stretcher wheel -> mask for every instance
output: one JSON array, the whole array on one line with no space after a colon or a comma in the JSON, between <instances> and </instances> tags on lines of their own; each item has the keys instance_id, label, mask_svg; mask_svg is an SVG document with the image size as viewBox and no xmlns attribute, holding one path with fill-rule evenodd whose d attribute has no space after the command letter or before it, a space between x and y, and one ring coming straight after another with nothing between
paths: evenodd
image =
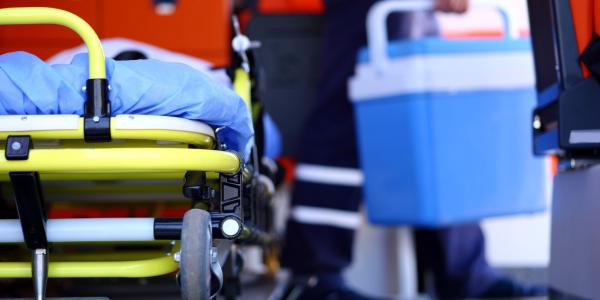
<instances>
[{"instance_id":1,"label":"stretcher wheel","mask_svg":"<svg viewBox=\"0 0 600 300\"><path fill-rule=\"evenodd\" d=\"M181 247L180 270L179 277L181 286L182 298L185 300L210 299L211 289L211 273L210 269L211 261L211 255L210 251L212 242L211 229L211 221L210 214L204 210L196 209L191 209L184 215L181 236Z\"/></svg>"}]
</instances>

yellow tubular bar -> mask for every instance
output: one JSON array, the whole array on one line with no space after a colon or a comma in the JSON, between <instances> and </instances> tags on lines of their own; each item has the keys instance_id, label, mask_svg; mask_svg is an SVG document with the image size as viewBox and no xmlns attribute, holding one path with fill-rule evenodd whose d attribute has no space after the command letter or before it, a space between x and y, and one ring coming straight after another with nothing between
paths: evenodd
<instances>
[{"instance_id":1,"label":"yellow tubular bar","mask_svg":"<svg viewBox=\"0 0 600 300\"><path fill-rule=\"evenodd\" d=\"M133 130L115 129L111 126L111 135L113 139L132 140L150 140L173 141L200 146L204 148L214 148L215 142L211 136L193 132L166 130Z\"/></svg>"},{"instance_id":2,"label":"yellow tubular bar","mask_svg":"<svg viewBox=\"0 0 600 300\"><path fill-rule=\"evenodd\" d=\"M151 193L155 194L176 193L181 193L181 185L179 182L175 183L167 182L168 183L154 182L154 184L149 182L139 185L122 185L114 184L96 185L98 184L90 185L78 185L68 184L56 186L54 185L44 186L44 192L50 194L58 193L63 194L79 195L91 192L96 193L111 194L134 193Z\"/></svg>"},{"instance_id":3,"label":"yellow tubular bar","mask_svg":"<svg viewBox=\"0 0 600 300\"><path fill-rule=\"evenodd\" d=\"M0 151L0 173L35 171L42 173L71 173L75 172L108 173L119 173L124 172L128 173L149 172L206 171L232 174L237 172L240 168L240 161L237 155L229 152L199 149L192 149L134 148L123 148L119 149L35 149L31 150L28 159L19 161L14 160L6 161L4 151Z\"/></svg>"},{"instance_id":4,"label":"yellow tubular bar","mask_svg":"<svg viewBox=\"0 0 600 300\"><path fill-rule=\"evenodd\" d=\"M53 278L98 278L102 277L119 278L135 278L159 276L171 273L178 269L178 264L174 261L172 256L166 256L157 258L141 260L102 262L49 262L48 277ZM0 265L0 278L31 278L31 263L27 262L2 262Z\"/></svg>"},{"instance_id":5,"label":"yellow tubular bar","mask_svg":"<svg viewBox=\"0 0 600 300\"><path fill-rule=\"evenodd\" d=\"M117 129L115 125L115 117L111 118L111 135L114 140L130 140L129 144L124 146L129 146L134 141L146 140L149 141L169 141L190 144L203 148L213 149L215 145L215 141L212 136L196 132L159 129ZM70 130L45 130L23 131L0 131L0 141L5 141L9 135L29 135L35 140L62 140L61 145L73 147L73 140L83 140L84 136L83 127L84 119L80 118L78 122L78 128ZM99 143L92 146L97 147L121 147L114 143ZM82 141L77 141L81 146L90 147L90 144L87 144ZM135 146L141 146L138 144L132 144Z\"/></svg>"},{"instance_id":6,"label":"yellow tubular bar","mask_svg":"<svg viewBox=\"0 0 600 300\"><path fill-rule=\"evenodd\" d=\"M35 24L55 24L67 27L74 31L82 38L86 45L89 53L89 79L102 79L106 78L105 63L104 55L99 38L89 24L79 17L69 12L60 9L41 7L23 7L21 8L6 8L0 9L0 25Z\"/></svg>"},{"instance_id":7,"label":"yellow tubular bar","mask_svg":"<svg viewBox=\"0 0 600 300\"><path fill-rule=\"evenodd\" d=\"M124 251L120 250L118 251L105 252L67 253L51 253L51 259L55 262L91 262L114 261L125 261L151 259L165 257L165 252L160 250L144 251Z\"/></svg>"},{"instance_id":8,"label":"yellow tubular bar","mask_svg":"<svg viewBox=\"0 0 600 300\"><path fill-rule=\"evenodd\" d=\"M235 73L234 84L234 89L239 96L243 99L247 106L250 111L251 109L251 94L250 77L249 73L241 68L237 68Z\"/></svg>"},{"instance_id":9,"label":"yellow tubular bar","mask_svg":"<svg viewBox=\"0 0 600 300\"><path fill-rule=\"evenodd\" d=\"M86 180L112 181L117 180L133 180L148 179L152 180L159 179L183 179L185 175L185 171L180 171L178 172L169 172L129 173L52 173L44 173L40 174L41 180L46 181L60 181L71 180L75 181ZM8 174L0 172L0 182L5 182L10 181Z\"/></svg>"}]
</instances>

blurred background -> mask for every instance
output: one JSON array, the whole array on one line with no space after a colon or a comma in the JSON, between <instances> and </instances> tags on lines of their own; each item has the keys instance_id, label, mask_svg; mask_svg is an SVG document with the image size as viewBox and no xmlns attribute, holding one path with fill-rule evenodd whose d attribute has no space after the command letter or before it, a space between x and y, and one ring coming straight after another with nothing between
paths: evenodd
<instances>
[{"instance_id":1,"label":"blurred background","mask_svg":"<svg viewBox=\"0 0 600 300\"><path fill-rule=\"evenodd\" d=\"M262 0L242 2L223 0L126 0L2 0L0 7L35 6L47 6L65 9L82 17L92 26L101 38L124 38L146 43L206 61L214 69L226 67L231 63L232 11L239 12L242 29L252 40L260 42L260 48L256 49L255 56L261 79L258 91L266 109L280 129L283 138L281 161L284 165L293 166L301 144L299 136L309 113L314 108L321 60L320 51L323 34L323 6L320 1ZM482 226L486 237L487 257L491 265L524 282L535 284L547 284L547 270L550 258L550 224L549 211L534 214L491 218L483 221ZM374 295L402 294L397 289L415 279L405 278L406 273L394 272L377 256L376 245L399 251L388 251L399 256L398 261L406 259L399 246L394 244L399 229L371 225L363 218L355 244L355 260L346 275L351 285L361 291ZM103 280L50 280L49 295L88 296L107 296L113 299L175 299L179 297L173 278L150 279ZM57 26L30 25L26 26L0 26L0 53L22 50L30 52L46 60L67 49L81 46L80 38L68 30ZM503 36L503 21L501 15L493 8L476 8L463 15L436 14L443 37L449 39L480 38L497 38ZM264 276L260 250L249 247L246 251L247 269L244 276L242 299L266 299L283 279L285 272L274 277ZM291 182L289 179L275 195L277 229L283 233L289 209ZM526 0L506 0L514 9L522 38L530 35ZM26 295L30 289L28 280L3 281L0 293L13 296ZM154 211L156 215L182 215L182 205ZM123 206L104 207L100 214L108 216ZM546 203L551 207L549 196Z\"/></svg>"}]
</instances>

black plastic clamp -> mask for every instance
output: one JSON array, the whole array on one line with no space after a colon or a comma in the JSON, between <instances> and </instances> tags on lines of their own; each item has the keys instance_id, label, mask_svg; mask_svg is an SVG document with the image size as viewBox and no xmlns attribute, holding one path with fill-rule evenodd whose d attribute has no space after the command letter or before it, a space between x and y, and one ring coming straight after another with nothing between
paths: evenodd
<instances>
[{"instance_id":1,"label":"black plastic clamp","mask_svg":"<svg viewBox=\"0 0 600 300\"><path fill-rule=\"evenodd\" d=\"M16 202L16 206L20 221L25 242L27 246L30 250L43 249L47 249L48 243L46 233L46 222L47 216L45 210L45 205L38 172L10 172L9 174Z\"/></svg>"},{"instance_id":2,"label":"black plastic clamp","mask_svg":"<svg viewBox=\"0 0 600 300\"><path fill-rule=\"evenodd\" d=\"M86 142L107 142L111 141L110 122L110 103L108 97L108 81L105 79L88 79L86 82L86 88L87 98L84 107L84 138Z\"/></svg>"},{"instance_id":3,"label":"black plastic clamp","mask_svg":"<svg viewBox=\"0 0 600 300\"><path fill-rule=\"evenodd\" d=\"M6 160L27 160L29 156L29 152L33 145L33 142L30 135L9 135L6 142L5 155Z\"/></svg>"},{"instance_id":4,"label":"black plastic clamp","mask_svg":"<svg viewBox=\"0 0 600 300\"><path fill-rule=\"evenodd\" d=\"M220 174L220 212L234 214L243 220L243 208L242 204L243 194L243 184L242 173L241 171L235 174L231 175Z\"/></svg>"}]
</instances>

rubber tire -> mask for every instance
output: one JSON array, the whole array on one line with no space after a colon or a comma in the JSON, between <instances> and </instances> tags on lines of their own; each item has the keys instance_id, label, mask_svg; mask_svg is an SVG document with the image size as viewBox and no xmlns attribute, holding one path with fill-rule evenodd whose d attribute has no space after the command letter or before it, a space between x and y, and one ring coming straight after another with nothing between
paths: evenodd
<instances>
[{"instance_id":1,"label":"rubber tire","mask_svg":"<svg viewBox=\"0 0 600 300\"><path fill-rule=\"evenodd\" d=\"M209 300L211 292L211 273L210 269L211 263L211 256L210 251L212 243L211 224L210 214L204 210L198 209L192 209L184 214L181 236L180 277L182 300Z\"/></svg>"}]
</instances>

